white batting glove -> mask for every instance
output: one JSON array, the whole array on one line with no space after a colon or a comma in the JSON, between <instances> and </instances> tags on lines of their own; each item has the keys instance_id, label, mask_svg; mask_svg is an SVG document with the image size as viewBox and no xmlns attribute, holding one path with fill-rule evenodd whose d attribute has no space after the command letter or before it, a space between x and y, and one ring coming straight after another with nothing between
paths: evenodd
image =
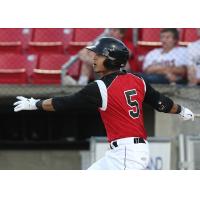
<instances>
[{"instance_id":1,"label":"white batting glove","mask_svg":"<svg viewBox=\"0 0 200 200\"><path fill-rule=\"evenodd\" d=\"M37 110L36 103L41 100L32 98L29 99L22 96L17 96L16 98L20 101L15 102L13 105L15 106L14 111L16 112L24 110Z\"/></svg>"},{"instance_id":2,"label":"white batting glove","mask_svg":"<svg viewBox=\"0 0 200 200\"><path fill-rule=\"evenodd\" d=\"M179 114L180 118L185 121L187 120L191 120L194 121L194 113L190 110L189 109L182 106L181 107L181 112Z\"/></svg>"}]
</instances>

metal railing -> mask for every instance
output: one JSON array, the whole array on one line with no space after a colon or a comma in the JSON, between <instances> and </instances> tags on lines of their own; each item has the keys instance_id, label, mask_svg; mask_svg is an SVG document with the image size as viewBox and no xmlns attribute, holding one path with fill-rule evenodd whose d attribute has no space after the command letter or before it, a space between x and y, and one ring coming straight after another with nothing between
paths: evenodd
<instances>
[{"instance_id":1,"label":"metal railing","mask_svg":"<svg viewBox=\"0 0 200 200\"><path fill-rule=\"evenodd\" d=\"M62 86L66 85L64 84L64 80L68 70L79 58L79 53L82 49L78 52L78 53L70 57L69 61L65 63L62 67L61 72L61 86ZM96 41L102 37L108 35L109 33L109 29L107 29L109 28L105 29L103 33L101 34L90 43L95 43L95 41Z\"/></svg>"}]
</instances>

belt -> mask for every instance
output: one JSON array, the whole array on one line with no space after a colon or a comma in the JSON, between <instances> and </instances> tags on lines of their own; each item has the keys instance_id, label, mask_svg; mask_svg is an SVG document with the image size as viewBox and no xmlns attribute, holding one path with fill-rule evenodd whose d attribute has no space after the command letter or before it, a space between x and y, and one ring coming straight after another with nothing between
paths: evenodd
<instances>
[{"instance_id":1,"label":"belt","mask_svg":"<svg viewBox=\"0 0 200 200\"><path fill-rule=\"evenodd\" d=\"M110 144L110 148L112 149L117 147L121 144L128 144L132 143L137 144L142 143L146 143L144 139L142 138L124 138L126 139L121 139L114 141L113 140Z\"/></svg>"}]
</instances>

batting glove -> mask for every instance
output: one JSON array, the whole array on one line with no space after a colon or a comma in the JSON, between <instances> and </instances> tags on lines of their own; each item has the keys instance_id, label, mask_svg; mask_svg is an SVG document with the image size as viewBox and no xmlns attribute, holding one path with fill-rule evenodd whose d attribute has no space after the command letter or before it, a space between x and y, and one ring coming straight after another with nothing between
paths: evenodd
<instances>
[{"instance_id":1,"label":"batting glove","mask_svg":"<svg viewBox=\"0 0 200 200\"><path fill-rule=\"evenodd\" d=\"M37 110L36 103L41 100L32 98L29 99L22 96L17 96L16 98L20 101L15 102L13 105L15 106L14 111L16 112L24 110Z\"/></svg>"},{"instance_id":2,"label":"batting glove","mask_svg":"<svg viewBox=\"0 0 200 200\"><path fill-rule=\"evenodd\" d=\"M185 121L187 120L191 120L194 121L194 113L190 110L189 109L182 106L181 108L181 112L179 114L180 118Z\"/></svg>"}]
</instances>

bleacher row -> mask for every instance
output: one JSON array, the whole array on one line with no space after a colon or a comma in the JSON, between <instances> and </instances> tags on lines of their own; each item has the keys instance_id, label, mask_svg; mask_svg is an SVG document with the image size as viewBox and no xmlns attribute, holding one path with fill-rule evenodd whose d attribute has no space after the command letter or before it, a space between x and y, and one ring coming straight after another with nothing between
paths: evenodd
<instances>
[{"instance_id":1,"label":"bleacher row","mask_svg":"<svg viewBox=\"0 0 200 200\"><path fill-rule=\"evenodd\" d=\"M45 28L16 28L8 29L0 28L0 84L24 84L28 83L37 84L60 84L60 72L61 66L69 60L70 56L76 53L88 43L93 40L105 30L102 28L95 29L95 28ZM145 28L143 29L137 29L137 42L135 45L135 59L138 60L137 65L141 66L142 58L148 52L152 49L160 46L160 28ZM190 42L197 40L198 37L195 29L180 29L180 45L186 45ZM68 72L69 75L76 79L78 79L80 72L80 61L79 61L72 65ZM133 43L133 29L129 29L125 38Z\"/></svg>"},{"instance_id":2,"label":"bleacher row","mask_svg":"<svg viewBox=\"0 0 200 200\"><path fill-rule=\"evenodd\" d=\"M70 56L76 53L87 44L87 42L94 40L97 36L103 32L104 28L94 29L82 29L60 28L52 29L54 28L37 28L33 29L27 28L16 28L8 29L0 29L0 83L10 84L23 84L27 83L40 84L56 84L60 83L60 72L61 66L69 60ZM77 79L79 75L80 69L80 61L78 61L70 68L68 74Z\"/></svg>"}]
</instances>

